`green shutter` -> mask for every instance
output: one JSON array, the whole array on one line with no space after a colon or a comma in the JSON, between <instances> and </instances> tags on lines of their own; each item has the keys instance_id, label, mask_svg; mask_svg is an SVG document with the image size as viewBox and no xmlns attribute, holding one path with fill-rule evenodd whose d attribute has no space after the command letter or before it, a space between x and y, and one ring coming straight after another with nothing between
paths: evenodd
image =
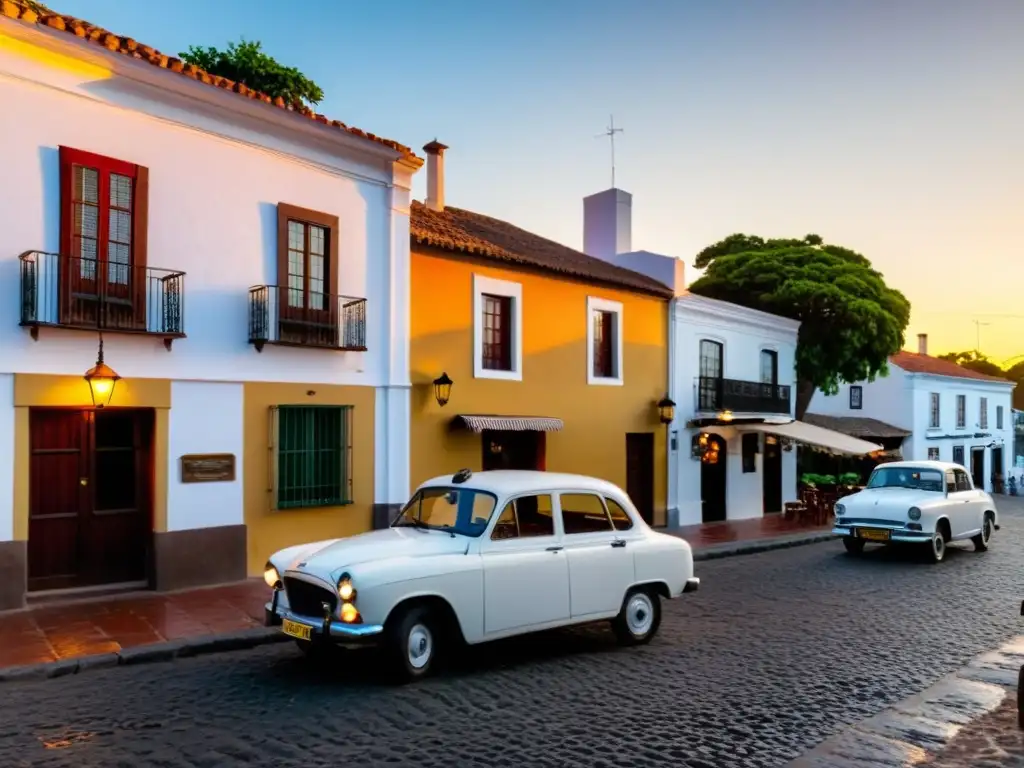
<instances>
[{"instance_id":1,"label":"green shutter","mask_svg":"<svg viewBox=\"0 0 1024 768\"><path fill-rule=\"evenodd\" d=\"M342 505L351 503L351 422L352 406L279 406L277 425L277 508L286 509Z\"/></svg>"}]
</instances>

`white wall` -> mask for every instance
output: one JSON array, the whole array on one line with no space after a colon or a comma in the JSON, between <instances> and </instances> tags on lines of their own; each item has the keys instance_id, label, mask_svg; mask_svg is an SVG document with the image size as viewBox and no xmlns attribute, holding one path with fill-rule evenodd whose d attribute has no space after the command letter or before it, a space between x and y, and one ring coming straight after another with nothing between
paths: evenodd
<instances>
[{"instance_id":1,"label":"white wall","mask_svg":"<svg viewBox=\"0 0 1024 768\"><path fill-rule=\"evenodd\" d=\"M858 384L862 387L862 409L850 409L849 383L840 385L839 392L832 396L824 395L820 390L815 393L809 406L808 412L839 417L847 416L871 418L912 432L914 415L913 400L913 382L902 369L890 363L888 376L877 378L872 382L863 381Z\"/></svg>"},{"instance_id":2,"label":"white wall","mask_svg":"<svg viewBox=\"0 0 1024 768\"><path fill-rule=\"evenodd\" d=\"M390 186L395 180L394 166L368 151L363 155L327 140L341 132L184 78L123 56L110 55L118 67L139 67L140 76L160 78L160 88L133 78L47 66L0 47L0 101L18 108L2 125L2 176L18 182L0 186L0 367L5 371L79 375L95 361L96 334L43 328L36 343L19 326L19 254L33 250L56 252L59 248L58 146L65 145L149 167L148 266L185 272L184 323L188 338L176 341L170 354L156 338L109 334L105 337L106 359L122 376L184 379L290 381L373 385L386 383L393 340L406 329L398 354L407 346L407 312L390 305L408 295L408 224L395 226ZM276 203L285 202L339 216L339 273L335 293L368 299L368 353L267 347L259 354L248 343L248 287L276 283ZM0 32L44 35L25 25L0 18ZM262 107L269 118L261 122L230 112L234 108ZM63 33L59 45L88 47L91 57L106 53ZM301 130L277 130L274 122L284 118ZM324 139L307 139L302 131L323 131ZM203 102L219 99L227 108Z\"/></svg>"},{"instance_id":3,"label":"white wall","mask_svg":"<svg viewBox=\"0 0 1024 768\"><path fill-rule=\"evenodd\" d=\"M12 374L0 373L0 542L12 541L14 537L14 519L13 508L14 502L13 487L14 483L13 460L15 448L14 378Z\"/></svg>"},{"instance_id":4,"label":"white wall","mask_svg":"<svg viewBox=\"0 0 1024 768\"><path fill-rule=\"evenodd\" d=\"M244 398L242 383L183 382L171 383L171 408L169 412L168 497L168 531L244 524L243 477L244 428L243 423ZM214 482L182 483L180 457L185 454L231 453L236 456L236 476L234 482Z\"/></svg>"},{"instance_id":5,"label":"white wall","mask_svg":"<svg viewBox=\"0 0 1024 768\"><path fill-rule=\"evenodd\" d=\"M612 188L584 198L584 252L591 256L605 260L610 260L616 255L632 251L631 216L632 195L620 189Z\"/></svg>"}]
</instances>

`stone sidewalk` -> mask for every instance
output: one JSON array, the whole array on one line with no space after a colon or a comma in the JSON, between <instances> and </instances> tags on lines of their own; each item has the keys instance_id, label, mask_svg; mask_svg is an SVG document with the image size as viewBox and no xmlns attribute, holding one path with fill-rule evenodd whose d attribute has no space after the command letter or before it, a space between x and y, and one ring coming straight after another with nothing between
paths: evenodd
<instances>
[{"instance_id":1,"label":"stone sidewalk","mask_svg":"<svg viewBox=\"0 0 1024 768\"><path fill-rule=\"evenodd\" d=\"M1024 767L1024 732L1017 728L1016 715L1017 681L1020 668L1024 663L1024 636L1020 636L991 652L980 655L958 672L944 678L930 688L899 703L887 710L845 730L789 764L786 768L912 768L997 768Z\"/></svg>"}]
</instances>

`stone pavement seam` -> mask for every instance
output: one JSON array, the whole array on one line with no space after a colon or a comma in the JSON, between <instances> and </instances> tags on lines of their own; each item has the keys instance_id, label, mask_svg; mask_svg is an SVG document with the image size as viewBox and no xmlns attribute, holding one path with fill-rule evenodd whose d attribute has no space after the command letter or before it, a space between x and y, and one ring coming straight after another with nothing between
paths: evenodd
<instances>
[{"instance_id":1,"label":"stone pavement seam","mask_svg":"<svg viewBox=\"0 0 1024 768\"><path fill-rule=\"evenodd\" d=\"M797 759L788 763L786 768L850 768L867 765L877 768L910 768L933 756L948 744L962 728L999 707L1009 693L1017 689L1017 677L1024 660L1024 636L1019 636L992 651L977 656L963 668L943 678L923 692L907 698L876 715L846 728Z\"/></svg>"},{"instance_id":2,"label":"stone pavement seam","mask_svg":"<svg viewBox=\"0 0 1024 768\"><path fill-rule=\"evenodd\" d=\"M829 531L810 534L802 534L791 536L777 537L761 540L730 542L699 549L692 554L694 562L704 561L740 555L753 554L794 547L815 544L838 539L838 536Z\"/></svg>"},{"instance_id":3,"label":"stone pavement seam","mask_svg":"<svg viewBox=\"0 0 1024 768\"><path fill-rule=\"evenodd\" d=\"M58 678L91 670L107 668L120 665L132 665L165 661L204 654L244 649L291 640L278 629L271 627L256 627L248 629L219 635L202 636L120 649L120 651L0 669L0 683Z\"/></svg>"}]
</instances>

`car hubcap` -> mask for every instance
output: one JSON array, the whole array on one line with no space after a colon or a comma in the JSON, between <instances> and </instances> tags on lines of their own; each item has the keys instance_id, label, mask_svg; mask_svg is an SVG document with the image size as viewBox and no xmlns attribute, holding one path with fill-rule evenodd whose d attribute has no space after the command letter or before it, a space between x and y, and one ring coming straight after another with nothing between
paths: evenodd
<instances>
[{"instance_id":1,"label":"car hubcap","mask_svg":"<svg viewBox=\"0 0 1024 768\"><path fill-rule=\"evenodd\" d=\"M632 596L627 606L626 617L629 630L634 636L643 636L649 631L653 623L654 615L654 608L649 596L641 592Z\"/></svg>"},{"instance_id":2,"label":"car hubcap","mask_svg":"<svg viewBox=\"0 0 1024 768\"><path fill-rule=\"evenodd\" d=\"M945 544L944 539L941 535L937 535L933 540L933 545L936 556L939 558L943 557Z\"/></svg>"},{"instance_id":3,"label":"car hubcap","mask_svg":"<svg viewBox=\"0 0 1024 768\"><path fill-rule=\"evenodd\" d=\"M987 518L983 527L983 539L985 543L988 543L991 535L991 523Z\"/></svg>"},{"instance_id":4,"label":"car hubcap","mask_svg":"<svg viewBox=\"0 0 1024 768\"><path fill-rule=\"evenodd\" d=\"M411 666L417 669L421 669L429 663L432 653L432 636L429 629L421 624L415 624L410 631L408 638L408 659Z\"/></svg>"}]
</instances>

